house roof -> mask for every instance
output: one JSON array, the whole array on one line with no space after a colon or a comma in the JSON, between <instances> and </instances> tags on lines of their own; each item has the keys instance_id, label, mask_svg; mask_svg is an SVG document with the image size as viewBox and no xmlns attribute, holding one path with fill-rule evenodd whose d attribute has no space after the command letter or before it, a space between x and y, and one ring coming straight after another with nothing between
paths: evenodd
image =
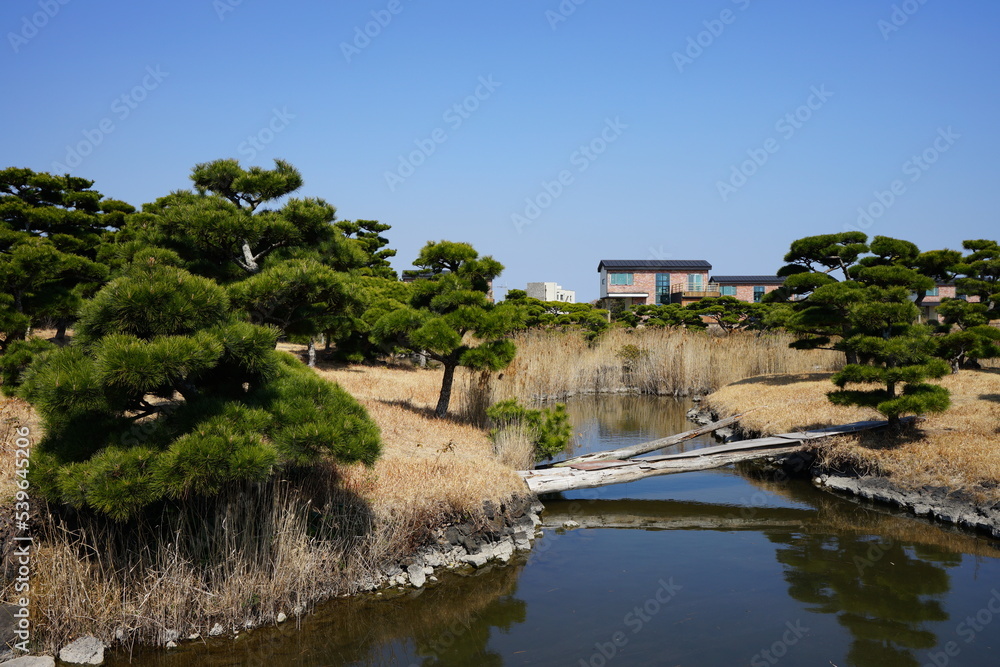
<instances>
[{"instance_id":1,"label":"house roof","mask_svg":"<svg viewBox=\"0 0 1000 667\"><path fill-rule=\"evenodd\" d=\"M614 260L604 259L599 262L597 270L599 272L604 268L618 270L633 269L675 271L693 270L698 271L711 270L712 265L704 260Z\"/></svg>"},{"instance_id":2,"label":"house roof","mask_svg":"<svg viewBox=\"0 0 1000 667\"><path fill-rule=\"evenodd\" d=\"M715 275L710 278L710 282L730 284L747 284L766 285L775 284L780 285L784 283L784 277L772 275Z\"/></svg>"}]
</instances>

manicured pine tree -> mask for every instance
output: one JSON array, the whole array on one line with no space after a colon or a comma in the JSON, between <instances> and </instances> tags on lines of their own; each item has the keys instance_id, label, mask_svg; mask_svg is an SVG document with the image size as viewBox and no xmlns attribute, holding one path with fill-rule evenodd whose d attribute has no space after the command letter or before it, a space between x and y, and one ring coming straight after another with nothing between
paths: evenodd
<instances>
[{"instance_id":1,"label":"manicured pine tree","mask_svg":"<svg viewBox=\"0 0 1000 667\"><path fill-rule=\"evenodd\" d=\"M460 366L477 369L499 370L506 367L514 357L516 349L509 335L523 326L524 316L521 307L508 303L494 304L487 298L492 280L501 273L504 267L490 256L483 257L469 244L444 241L426 243L414 263L427 277L413 282L409 306L384 314L373 327L372 338L381 345L392 345L417 353L423 353L444 366L442 385L435 412L440 418L447 414L456 369Z\"/></svg>"},{"instance_id":2,"label":"manicured pine tree","mask_svg":"<svg viewBox=\"0 0 1000 667\"><path fill-rule=\"evenodd\" d=\"M214 282L177 268L148 261L136 264L101 290L83 309L73 345L40 355L25 373L20 393L37 407L45 423L45 436L33 451L32 482L49 500L124 520L161 501L216 494L228 484L265 481L283 467L308 465L327 455L342 461L372 463L381 451L378 430L361 406L335 384L323 381L293 358L274 350L278 330L234 320L226 291Z\"/></svg>"},{"instance_id":3,"label":"manicured pine tree","mask_svg":"<svg viewBox=\"0 0 1000 667\"><path fill-rule=\"evenodd\" d=\"M58 328L57 336L61 338L84 298L91 296L107 278L107 268L97 261L99 250L113 231L122 225L125 218L133 209L126 203L105 198L92 188L93 182L73 176L56 176L23 168L8 168L0 171L0 294L6 295L0 303L0 353L12 343L25 337L28 331L43 319L53 320Z\"/></svg>"}]
</instances>

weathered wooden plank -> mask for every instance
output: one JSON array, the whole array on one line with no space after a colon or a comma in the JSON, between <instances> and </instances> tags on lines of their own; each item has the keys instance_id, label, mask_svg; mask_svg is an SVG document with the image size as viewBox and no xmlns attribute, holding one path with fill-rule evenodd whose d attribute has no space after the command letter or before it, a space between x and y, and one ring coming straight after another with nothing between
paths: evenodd
<instances>
[{"instance_id":1,"label":"weathered wooden plank","mask_svg":"<svg viewBox=\"0 0 1000 667\"><path fill-rule=\"evenodd\" d=\"M888 422L878 421L864 421L855 423L726 444L694 450L677 454L632 458L626 461L609 461L601 467L587 466L583 469L561 467L518 472L534 494L556 493L576 489L593 488L612 484L629 482L653 476L711 469L750 460L800 451L806 441L885 426Z\"/></svg>"},{"instance_id":2,"label":"weathered wooden plank","mask_svg":"<svg viewBox=\"0 0 1000 667\"><path fill-rule=\"evenodd\" d=\"M637 459L631 464L597 470L577 470L565 468L520 472L530 490L536 494L556 493L576 489L594 488L612 484L629 482L653 476L705 470L763 457L796 452L802 447L798 444L780 448L723 453L705 456L649 462Z\"/></svg>"},{"instance_id":3,"label":"weathered wooden plank","mask_svg":"<svg viewBox=\"0 0 1000 667\"><path fill-rule=\"evenodd\" d=\"M756 530L780 528L798 528L811 521L815 521L816 511L811 509L773 507L754 507L751 511L729 505L667 500L602 500L591 501L558 501L547 503L542 518L541 528L557 529L565 527L661 530Z\"/></svg>"},{"instance_id":4,"label":"weathered wooden plank","mask_svg":"<svg viewBox=\"0 0 1000 667\"><path fill-rule=\"evenodd\" d=\"M586 454L551 464L552 468L572 466L596 461L629 459L642 454L662 449L711 432L735 423L747 413L741 413L709 424L699 428L647 442L611 450Z\"/></svg>"}]
</instances>

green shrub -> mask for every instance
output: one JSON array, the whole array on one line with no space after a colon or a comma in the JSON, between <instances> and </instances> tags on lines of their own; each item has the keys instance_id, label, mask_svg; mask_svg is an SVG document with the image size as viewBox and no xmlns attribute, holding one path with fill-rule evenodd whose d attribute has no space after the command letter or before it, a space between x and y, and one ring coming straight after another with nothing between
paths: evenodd
<instances>
[{"instance_id":1,"label":"green shrub","mask_svg":"<svg viewBox=\"0 0 1000 667\"><path fill-rule=\"evenodd\" d=\"M487 416L494 426L489 433L494 440L503 429L518 427L527 430L532 437L536 462L546 460L563 451L569 443L571 428L565 404L558 403L551 409L533 409L524 407L515 398L493 404L487 410Z\"/></svg>"}]
</instances>

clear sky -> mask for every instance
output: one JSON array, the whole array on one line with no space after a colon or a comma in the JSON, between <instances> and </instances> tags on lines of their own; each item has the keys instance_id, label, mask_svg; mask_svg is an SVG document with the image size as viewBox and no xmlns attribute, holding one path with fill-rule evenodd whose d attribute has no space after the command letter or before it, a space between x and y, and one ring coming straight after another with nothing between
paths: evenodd
<instances>
[{"instance_id":1,"label":"clear sky","mask_svg":"<svg viewBox=\"0 0 1000 667\"><path fill-rule=\"evenodd\" d=\"M427 240L467 241L508 267L498 283L522 290L528 281L557 281L583 301L597 298L599 259L708 259L718 274L773 273L792 239L853 229L912 240L923 249L960 246L962 239L999 237L1000 75L1000 3L987 0L729 0L351 1L177 0L170 2L112 2L101 0L5 0L0 9L4 102L0 107L2 164L91 178L99 192L138 205L184 187L195 163L237 157L245 167L287 159L304 174L303 196L320 196L336 206L339 219L376 219L389 224L396 269L406 269Z\"/></svg>"}]
</instances>

